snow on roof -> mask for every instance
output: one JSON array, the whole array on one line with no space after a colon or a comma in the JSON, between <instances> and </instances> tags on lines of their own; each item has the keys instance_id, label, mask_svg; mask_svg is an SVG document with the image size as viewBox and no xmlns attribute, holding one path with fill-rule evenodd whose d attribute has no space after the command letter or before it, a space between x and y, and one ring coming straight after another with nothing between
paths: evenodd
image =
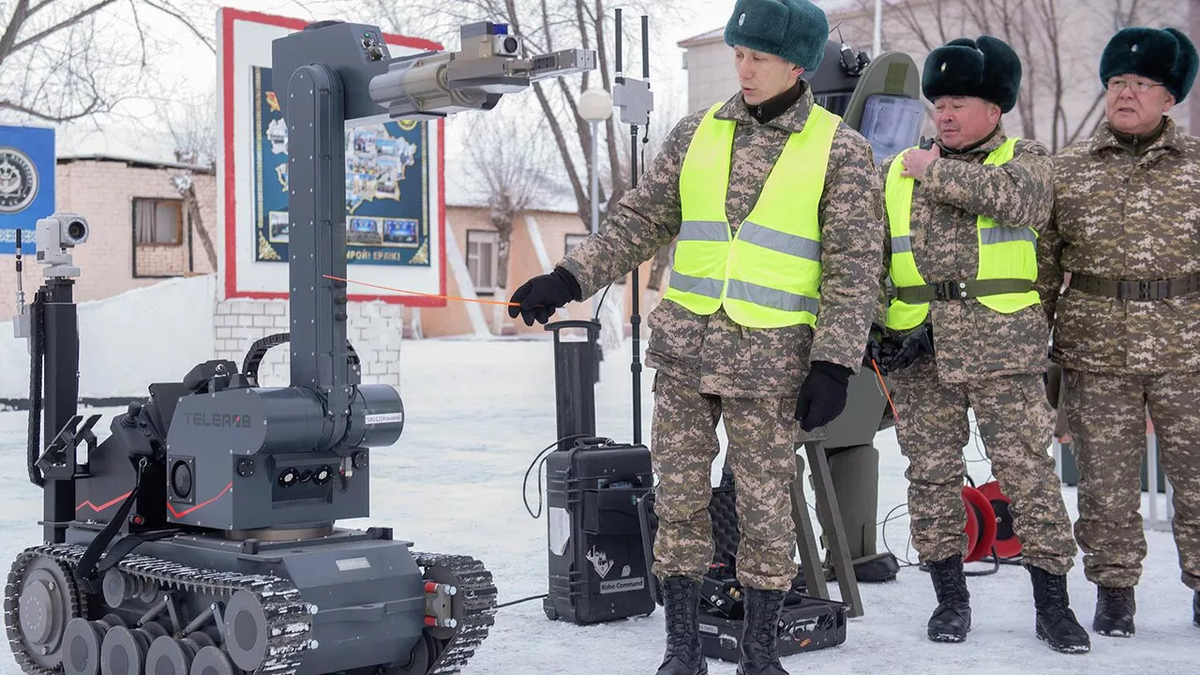
<instances>
[{"instance_id":1,"label":"snow on roof","mask_svg":"<svg viewBox=\"0 0 1200 675\"><path fill-rule=\"evenodd\" d=\"M676 44L680 47L688 47L707 42L718 40L723 37L724 27L720 27L683 40Z\"/></svg>"},{"instance_id":2,"label":"snow on roof","mask_svg":"<svg viewBox=\"0 0 1200 675\"><path fill-rule=\"evenodd\" d=\"M489 196L486 187L468 171L465 170L461 157L452 157L448 149L446 160L445 201L447 207L484 208L489 207ZM568 188L545 190L534 199L528 210L574 214L579 211L573 192Z\"/></svg>"},{"instance_id":3,"label":"snow on roof","mask_svg":"<svg viewBox=\"0 0 1200 675\"><path fill-rule=\"evenodd\" d=\"M110 128L105 130L94 129L86 132L66 130L56 133L57 161L95 160L100 161L118 161L158 167L187 169L209 171L210 167L179 162L174 156L172 144L159 142L155 143L153 139L142 137L137 147L123 139L123 131Z\"/></svg>"}]
</instances>

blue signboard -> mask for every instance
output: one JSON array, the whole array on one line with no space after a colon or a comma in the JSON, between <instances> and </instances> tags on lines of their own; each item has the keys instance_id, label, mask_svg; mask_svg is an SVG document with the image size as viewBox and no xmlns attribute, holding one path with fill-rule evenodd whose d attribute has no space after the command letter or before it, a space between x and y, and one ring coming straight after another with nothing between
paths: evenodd
<instances>
[{"instance_id":1,"label":"blue signboard","mask_svg":"<svg viewBox=\"0 0 1200 675\"><path fill-rule=\"evenodd\" d=\"M55 138L53 129L9 126L0 125L0 254L14 254L16 230L22 229L22 253L35 254L36 221L53 213L56 207L55 194Z\"/></svg>"},{"instance_id":2,"label":"blue signboard","mask_svg":"<svg viewBox=\"0 0 1200 675\"><path fill-rule=\"evenodd\" d=\"M430 168L426 156L429 128L424 122L402 121L352 127L346 134L346 242L348 264L430 266L429 244L430 208L428 189ZM253 67L254 120L254 146L256 261L287 262L290 225L287 207L287 128L272 84L270 68Z\"/></svg>"}]
</instances>

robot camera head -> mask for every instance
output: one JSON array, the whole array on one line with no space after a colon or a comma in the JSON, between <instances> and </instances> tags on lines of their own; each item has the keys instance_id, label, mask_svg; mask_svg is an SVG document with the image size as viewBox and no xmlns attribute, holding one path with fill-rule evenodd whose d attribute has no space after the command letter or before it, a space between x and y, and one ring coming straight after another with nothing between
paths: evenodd
<instances>
[{"instance_id":1,"label":"robot camera head","mask_svg":"<svg viewBox=\"0 0 1200 675\"><path fill-rule=\"evenodd\" d=\"M47 251L73 247L81 245L87 241L90 233L90 227L87 221L83 216L72 213L56 213L48 217L37 220L38 246L39 251Z\"/></svg>"},{"instance_id":2,"label":"robot camera head","mask_svg":"<svg viewBox=\"0 0 1200 675\"><path fill-rule=\"evenodd\" d=\"M56 276L60 277L77 276L80 270L72 264L72 259L67 249L82 245L87 241L90 233L90 227L86 219L79 214L67 212L57 212L36 222L36 254L37 262L46 267L44 272L47 277Z\"/></svg>"}]
</instances>

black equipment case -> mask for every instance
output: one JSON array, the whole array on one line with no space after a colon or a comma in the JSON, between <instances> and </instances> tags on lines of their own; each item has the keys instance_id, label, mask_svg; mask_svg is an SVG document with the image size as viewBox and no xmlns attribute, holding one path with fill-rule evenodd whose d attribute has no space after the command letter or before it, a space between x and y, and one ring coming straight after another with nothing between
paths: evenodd
<instances>
[{"instance_id":1,"label":"black equipment case","mask_svg":"<svg viewBox=\"0 0 1200 675\"><path fill-rule=\"evenodd\" d=\"M546 456L549 594L542 604L548 618L586 624L653 614L656 604L649 592L649 576L642 544L638 505L640 499L654 488L649 448L641 444L623 444L595 434L594 386L598 373L595 352L600 323L593 321L563 321L547 324L546 329L554 332L558 437L557 448ZM566 340L559 335L562 328L585 329L586 340Z\"/></svg>"},{"instance_id":2,"label":"black equipment case","mask_svg":"<svg viewBox=\"0 0 1200 675\"><path fill-rule=\"evenodd\" d=\"M609 438L580 438L570 450L558 450L547 456L547 502L549 545L549 594L544 603L545 612L550 619L564 619L580 625L654 613L655 602L648 589L648 572L642 546L638 513L638 500L651 489L653 480L649 452L645 446L613 443Z\"/></svg>"},{"instance_id":3,"label":"black equipment case","mask_svg":"<svg viewBox=\"0 0 1200 675\"><path fill-rule=\"evenodd\" d=\"M736 579L736 558L739 540L735 487L728 476L714 489L708 510L712 518L715 555L709 572L702 581L699 631L705 656L731 662L738 661L744 625L742 590ZM778 651L781 656L842 645L846 638L848 604L805 595L803 575L798 573L787 596L779 628ZM650 492L639 503L639 518L647 566L652 570L653 546L658 522L654 512L654 495ZM657 604L662 604L661 591L656 577L652 573L649 577L652 596Z\"/></svg>"}]
</instances>

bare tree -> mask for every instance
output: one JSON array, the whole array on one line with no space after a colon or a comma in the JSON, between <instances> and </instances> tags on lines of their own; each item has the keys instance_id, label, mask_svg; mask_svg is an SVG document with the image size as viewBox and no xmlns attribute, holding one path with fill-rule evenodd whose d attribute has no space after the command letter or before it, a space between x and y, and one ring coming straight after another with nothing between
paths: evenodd
<instances>
[{"instance_id":1,"label":"bare tree","mask_svg":"<svg viewBox=\"0 0 1200 675\"><path fill-rule=\"evenodd\" d=\"M147 24L166 18L213 50L208 31L198 30L192 16L210 17L192 1L183 9L184 0L11 0L0 11L9 11L0 30L0 71L6 75L0 82L0 114L7 118L59 123L73 121L112 111L120 102L141 97L150 86L146 74L178 41L177 30L165 35L149 28Z\"/></svg>"},{"instance_id":2,"label":"bare tree","mask_svg":"<svg viewBox=\"0 0 1200 675\"><path fill-rule=\"evenodd\" d=\"M615 62L615 4L602 0L415 0L405 4L374 0L359 0L365 15L376 19L383 28L411 34L415 28L426 32L423 36L442 42L449 49L457 48L459 25L484 20L508 24L512 32L523 39L523 57L569 48L584 48L597 50L598 69L578 76L535 82L530 92L519 95L534 101L523 100L529 125L539 127L554 147L547 165L565 178L566 189L573 195L580 219L587 224L591 218L592 129L578 113L578 99L583 91L597 86L611 92L614 86ZM640 15L651 14L651 83L662 78L670 67L657 53L656 29L682 17L689 6L680 0L634 0L623 4L623 76L641 80L642 71ZM603 140L596 146L608 162L596 161L600 171L600 217L604 219L609 206L619 200L629 186L629 132L616 111L602 126ZM617 281L606 304L622 297L624 278ZM652 130L661 113L657 110L651 114ZM662 99L656 97L655 109L662 107Z\"/></svg>"},{"instance_id":3,"label":"bare tree","mask_svg":"<svg viewBox=\"0 0 1200 675\"><path fill-rule=\"evenodd\" d=\"M895 0L886 11L881 31L887 47L904 50L923 49L926 53L955 38L990 34L1009 43L1022 61L1023 76L1017 103L1021 136L1042 141L1054 152L1090 134L1103 116L1103 92L1094 73L1103 45L1080 41L1072 35L1087 34L1085 26L1135 25L1156 13L1153 0L925 0ZM858 0L864 11L873 0Z\"/></svg>"},{"instance_id":4,"label":"bare tree","mask_svg":"<svg viewBox=\"0 0 1200 675\"><path fill-rule=\"evenodd\" d=\"M174 142L174 153L176 161L185 166L173 170L171 177L172 184L182 197L188 219L200 238L212 271L218 271L218 259L215 244L202 215L194 181L195 169L215 174L218 141L215 91L211 91L186 106L180 102L162 113Z\"/></svg>"},{"instance_id":5,"label":"bare tree","mask_svg":"<svg viewBox=\"0 0 1200 675\"><path fill-rule=\"evenodd\" d=\"M498 233L497 297L507 297L508 271L511 237L515 219L523 212L534 206L539 198L553 194L558 186L550 171L552 155L545 136L539 133L522 117L518 106L502 101L498 107L471 120L468 132L468 147L467 176L472 179L487 201L491 223ZM504 317L503 307L497 306L493 317L494 333L499 333Z\"/></svg>"}]
</instances>

